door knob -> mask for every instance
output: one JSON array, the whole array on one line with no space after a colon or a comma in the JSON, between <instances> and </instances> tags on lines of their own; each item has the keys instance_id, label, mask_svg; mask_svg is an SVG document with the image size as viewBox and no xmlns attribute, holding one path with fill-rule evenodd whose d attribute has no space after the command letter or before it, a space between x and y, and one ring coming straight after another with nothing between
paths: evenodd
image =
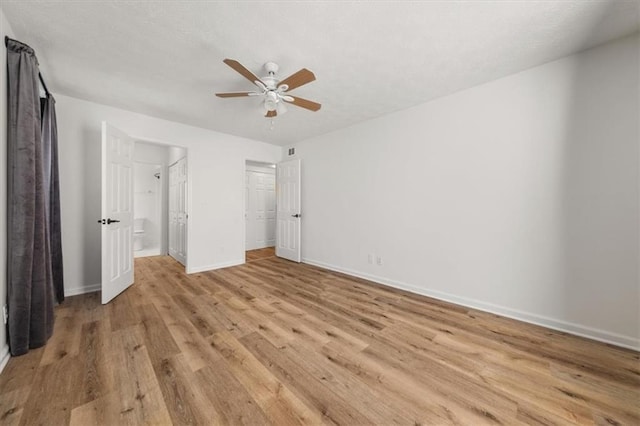
<instances>
[{"instance_id":1,"label":"door knob","mask_svg":"<svg viewBox=\"0 0 640 426\"><path fill-rule=\"evenodd\" d=\"M109 218L106 221L107 224L116 223L121 222L118 220L113 220Z\"/></svg>"},{"instance_id":2,"label":"door knob","mask_svg":"<svg viewBox=\"0 0 640 426\"><path fill-rule=\"evenodd\" d=\"M104 224L106 223L105 219L99 219L97 222L100 224Z\"/></svg>"},{"instance_id":3,"label":"door knob","mask_svg":"<svg viewBox=\"0 0 640 426\"><path fill-rule=\"evenodd\" d=\"M292 214L294 215L290 215L295 218L300 218L301 216L301 214Z\"/></svg>"}]
</instances>

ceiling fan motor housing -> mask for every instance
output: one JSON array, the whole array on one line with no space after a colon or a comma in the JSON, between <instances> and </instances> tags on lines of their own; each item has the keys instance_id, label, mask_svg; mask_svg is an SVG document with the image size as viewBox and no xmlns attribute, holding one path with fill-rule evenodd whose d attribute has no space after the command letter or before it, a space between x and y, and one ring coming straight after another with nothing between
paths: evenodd
<instances>
[{"instance_id":1,"label":"ceiling fan motor housing","mask_svg":"<svg viewBox=\"0 0 640 426\"><path fill-rule=\"evenodd\" d=\"M279 80L275 78L275 73L278 71L279 67L276 63L272 62L268 62L263 66L267 72L267 76L263 77L262 80L266 87L271 90L276 90Z\"/></svg>"},{"instance_id":2,"label":"ceiling fan motor housing","mask_svg":"<svg viewBox=\"0 0 640 426\"><path fill-rule=\"evenodd\" d=\"M264 67L268 74L274 74L279 70L279 66L275 63L273 62L268 62L264 64Z\"/></svg>"}]
</instances>

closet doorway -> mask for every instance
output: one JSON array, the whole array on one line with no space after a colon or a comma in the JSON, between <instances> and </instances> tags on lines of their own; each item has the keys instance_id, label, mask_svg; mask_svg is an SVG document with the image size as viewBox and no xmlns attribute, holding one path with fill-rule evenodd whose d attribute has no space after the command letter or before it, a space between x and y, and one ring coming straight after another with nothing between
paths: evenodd
<instances>
[{"instance_id":1,"label":"closet doorway","mask_svg":"<svg viewBox=\"0 0 640 426\"><path fill-rule=\"evenodd\" d=\"M276 241L276 169L274 164L251 161L246 161L245 184L245 251L275 247Z\"/></svg>"}]
</instances>

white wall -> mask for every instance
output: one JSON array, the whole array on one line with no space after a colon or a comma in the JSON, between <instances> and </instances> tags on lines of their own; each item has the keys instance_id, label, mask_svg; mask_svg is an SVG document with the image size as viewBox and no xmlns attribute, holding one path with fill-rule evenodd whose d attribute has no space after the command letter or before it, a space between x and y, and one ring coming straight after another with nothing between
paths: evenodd
<instances>
[{"instance_id":1,"label":"white wall","mask_svg":"<svg viewBox=\"0 0 640 426\"><path fill-rule=\"evenodd\" d=\"M6 248L7 222L7 131L7 76L6 49L4 49L0 55L0 169L0 233L3 237L0 240L0 307L5 306L7 299L7 266L6 262L7 256ZM5 326L0 323L0 372L9 358L9 352L8 339ZM4 37L7 36L14 38L14 34L1 9L0 10L0 36L4 44Z\"/></svg>"},{"instance_id":2,"label":"white wall","mask_svg":"<svg viewBox=\"0 0 640 426\"><path fill-rule=\"evenodd\" d=\"M296 156L302 159L302 253L304 261L372 279L379 282L490 311L632 347L640 348L640 304L638 268L639 165L639 43L637 35L412 108L296 144ZM375 254L381 257L382 265L376 265ZM368 263L369 254L374 254L374 264Z\"/></svg>"},{"instance_id":3,"label":"white wall","mask_svg":"<svg viewBox=\"0 0 640 426\"><path fill-rule=\"evenodd\" d=\"M100 215L100 128L102 119L132 135L134 139L175 145L186 148L189 167L189 231L187 272L196 272L244 262L244 186L245 160L249 158L269 162L278 162L281 156L280 147L159 119L61 95L56 95L58 124L63 242L66 293L73 294L97 288L100 282L100 226L96 223Z\"/></svg>"},{"instance_id":4,"label":"white wall","mask_svg":"<svg viewBox=\"0 0 640 426\"><path fill-rule=\"evenodd\" d=\"M169 153L172 149L171 147L164 145L152 143L147 143L143 141L135 141L134 152L134 161L143 162L153 164L161 164L165 165L168 163ZM174 148L172 150L176 150L179 148Z\"/></svg>"},{"instance_id":5,"label":"white wall","mask_svg":"<svg viewBox=\"0 0 640 426\"><path fill-rule=\"evenodd\" d=\"M173 164L186 156L186 150L183 148L173 146L169 148L168 159L167 163L168 165L169 166Z\"/></svg>"}]
</instances>

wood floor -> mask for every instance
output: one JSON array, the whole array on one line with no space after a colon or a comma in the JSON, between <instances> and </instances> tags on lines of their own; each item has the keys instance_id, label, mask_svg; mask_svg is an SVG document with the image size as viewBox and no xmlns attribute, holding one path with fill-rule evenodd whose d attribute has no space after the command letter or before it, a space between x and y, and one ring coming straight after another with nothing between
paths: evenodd
<instances>
[{"instance_id":1,"label":"wood floor","mask_svg":"<svg viewBox=\"0 0 640 426\"><path fill-rule=\"evenodd\" d=\"M236 267L186 276L183 267L168 257L136 258L136 284L105 307L100 304L98 293L68 298L56 311L56 329L47 346L11 360L0 377L0 425L237 424L257 425L332 424L354 425L429 424L569 424L640 425L640 374L638 353L391 289L321 269L269 257Z\"/></svg>"},{"instance_id":2,"label":"wood floor","mask_svg":"<svg viewBox=\"0 0 640 426\"><path fill-rule=\"evenodd\" d=\"M246 262L248 262L265 259L271 257L275 257L275 247L267 247L265 248L253 250L246 251Z\"/></svg>"}]
</instances>

